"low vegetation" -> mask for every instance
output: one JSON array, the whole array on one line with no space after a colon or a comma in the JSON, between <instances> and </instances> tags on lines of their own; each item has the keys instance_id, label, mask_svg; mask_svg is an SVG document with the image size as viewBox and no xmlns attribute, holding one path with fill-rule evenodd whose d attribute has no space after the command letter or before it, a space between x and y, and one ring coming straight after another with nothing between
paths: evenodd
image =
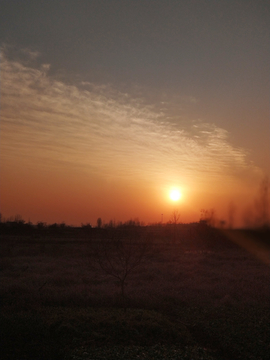
<instances>
[{"instance_id":1,"label":"low vegetation","mask_svg":"<svg viewBox=\"0 0 270 360\"><path fill-rule=\"evenodd\" d=\"M142 227L132 223L122 231L86 226L79 229L69 229L65 226L49 229L41 226L33 232L2 231L0 251L1 261L0 293L2 301L0 325L3 359L13 359L154 359L269 359L269 341L270 297L269 286L270 274L268 261L270 252L269 232L231 230L226 232L213 229L203 223L190 225L174 224ZM258 247L265 256L259 257Z\"/></svg>"}]
</instances>

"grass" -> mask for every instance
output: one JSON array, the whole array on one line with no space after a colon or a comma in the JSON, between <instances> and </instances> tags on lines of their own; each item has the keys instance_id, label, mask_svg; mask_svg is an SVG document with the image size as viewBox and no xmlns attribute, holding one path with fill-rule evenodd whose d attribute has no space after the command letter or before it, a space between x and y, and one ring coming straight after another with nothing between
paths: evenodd
<instances>
[{"instance_id":1,"label":"grass","mask_svg":"<svg viewBox=\"0 0 270 360\"><path fill-rule=\"evenodd\" d=\"M0 251L1 260L0 289L2 302L1 323L2 353L6 359L195 359L266 359L269 355L269 307L270 293L269 288L270 272L269 266L244 249L227 240L220 232L199 233L186 232L178 235L176 243L171 243L165 233L152 238L153 245L142 263L127 278L126 292L128 308L126 312L122 308L119 283L102 272L95 257L95 248L99 239L42 237L38 238L2 236ZM270 251L268 244L264 237L264 252ZM259 237L252 234L252 239Z\"/></svg>"}]
</instances>

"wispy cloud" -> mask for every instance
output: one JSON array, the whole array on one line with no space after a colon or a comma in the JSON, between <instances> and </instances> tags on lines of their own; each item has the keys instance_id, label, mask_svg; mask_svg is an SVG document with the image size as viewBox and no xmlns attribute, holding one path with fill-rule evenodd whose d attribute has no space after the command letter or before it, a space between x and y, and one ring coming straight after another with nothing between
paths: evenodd
<instances>
[{"instance_id":1,"label":"wispy cloud","mask_svg":"<svg viewBox=\"0 0 270 360\"><path fill-rule=\"evenodd\" d=\"M152 108L144 105L139 101L105 86L101 87L87 82L73 85L58 80L49 74L49 63L38 67L15 60L10 60L2 48L1 58L1 161L7 161L11 158L27 162L28 166L41 166L75 168L81 168L84 172L100 174L107 177L140 178L166 183L177 180L183 183L207 181L227 177L240 176L244 173L257 171L247 160L247 153L244 149L233 147L228 140L228 132L212 124L198 122L189 127L169 122L163 113L159 113ZM34 58L38 55L31 51L30 58Z\"/></svg>"}]
</instances>

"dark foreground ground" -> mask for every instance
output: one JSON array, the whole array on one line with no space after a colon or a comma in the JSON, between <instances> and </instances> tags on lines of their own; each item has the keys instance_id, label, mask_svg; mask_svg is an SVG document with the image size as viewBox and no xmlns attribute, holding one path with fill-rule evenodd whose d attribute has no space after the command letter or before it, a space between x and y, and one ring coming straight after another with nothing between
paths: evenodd
<instances>
[{"instance_id":1,"label":"dark foreground ground","mask_svg":"<svg viewBox=\"0 0 270 360\"><path fill-rule=\"evenodd\" d=\"M137 236L153 243L143 254L141 260L127 276L124 288L125 296L121 297L121 288L118 280L100 268L100 255L108 262L116 261L114 257L108 258L108 253L100 251L100 244L111 237L106 233L62 235L42 234L37 236L1 235L1 317L0 321L1 341L1 359L8 359L178 359L268 359L270 351L270 295L269 238L267 233L234 231L224 233L213 229L184 227L172 231L162 229L158 231L134 230ZM137 245L134 239L128 260L136 253Z\"/></svg>"}]
</instances>

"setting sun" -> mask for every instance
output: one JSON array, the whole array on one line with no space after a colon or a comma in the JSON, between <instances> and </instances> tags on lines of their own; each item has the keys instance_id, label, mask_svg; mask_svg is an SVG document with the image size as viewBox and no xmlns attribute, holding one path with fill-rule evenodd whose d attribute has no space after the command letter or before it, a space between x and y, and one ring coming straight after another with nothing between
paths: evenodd
<instances>
[{"instance_id":1,"label":"setting sun","mask_svg":"<svg viewBox=\"0 0 270 360\"><path fill-rule=\"evenodd\" d=\"M171 189L170 196L171 200L176 201L177 201L181 198L181 194L179 190L175 189L173 189L172 191Z\"/></svg>"},{"instance_id":2,"label":"setting sun","mask_svg":"<svg viewBox=\"0 0 270 360\"><path fill-rule=\"evenodd\" d=\"M151 1L151 11L145 11L145 3L141 1L125 1L125 8L120 1L84 1L83 9L79 2L55 0L51 6L39 1L20 2L20 7L15 7L10 0L0 11L0 61L1 65L0 154L1 179L0 196L1 200L0 223L20 218L32 223L63 224L78 226L85 223L96 227L99 217L104 225L138 219L146 224L170 221L171 212L178 208L181 213L181 222L200 222L200 210L215 210L216 224L232 227L232 217L235 227L256 225L259 209L270 215L270 209L262 210L269 202L262 202L258 187L263 177L270 177L269 106L269 85L264 79L269 78L268 59L269 10L261 1L237 1L228 7L226 1L175 1L173 6L167 1ZM228 96L228 89L232 84L234 91ZM87 39L87 46L76 38ZM212 39L217 39L214 52ZM64 13L66 21L59 21ZM228 67L233 58L233 68ZM153 46L153 42L158 41L158 46ZM50 20L50 31L46 30Z\"/></svg>"}]
</instances>

